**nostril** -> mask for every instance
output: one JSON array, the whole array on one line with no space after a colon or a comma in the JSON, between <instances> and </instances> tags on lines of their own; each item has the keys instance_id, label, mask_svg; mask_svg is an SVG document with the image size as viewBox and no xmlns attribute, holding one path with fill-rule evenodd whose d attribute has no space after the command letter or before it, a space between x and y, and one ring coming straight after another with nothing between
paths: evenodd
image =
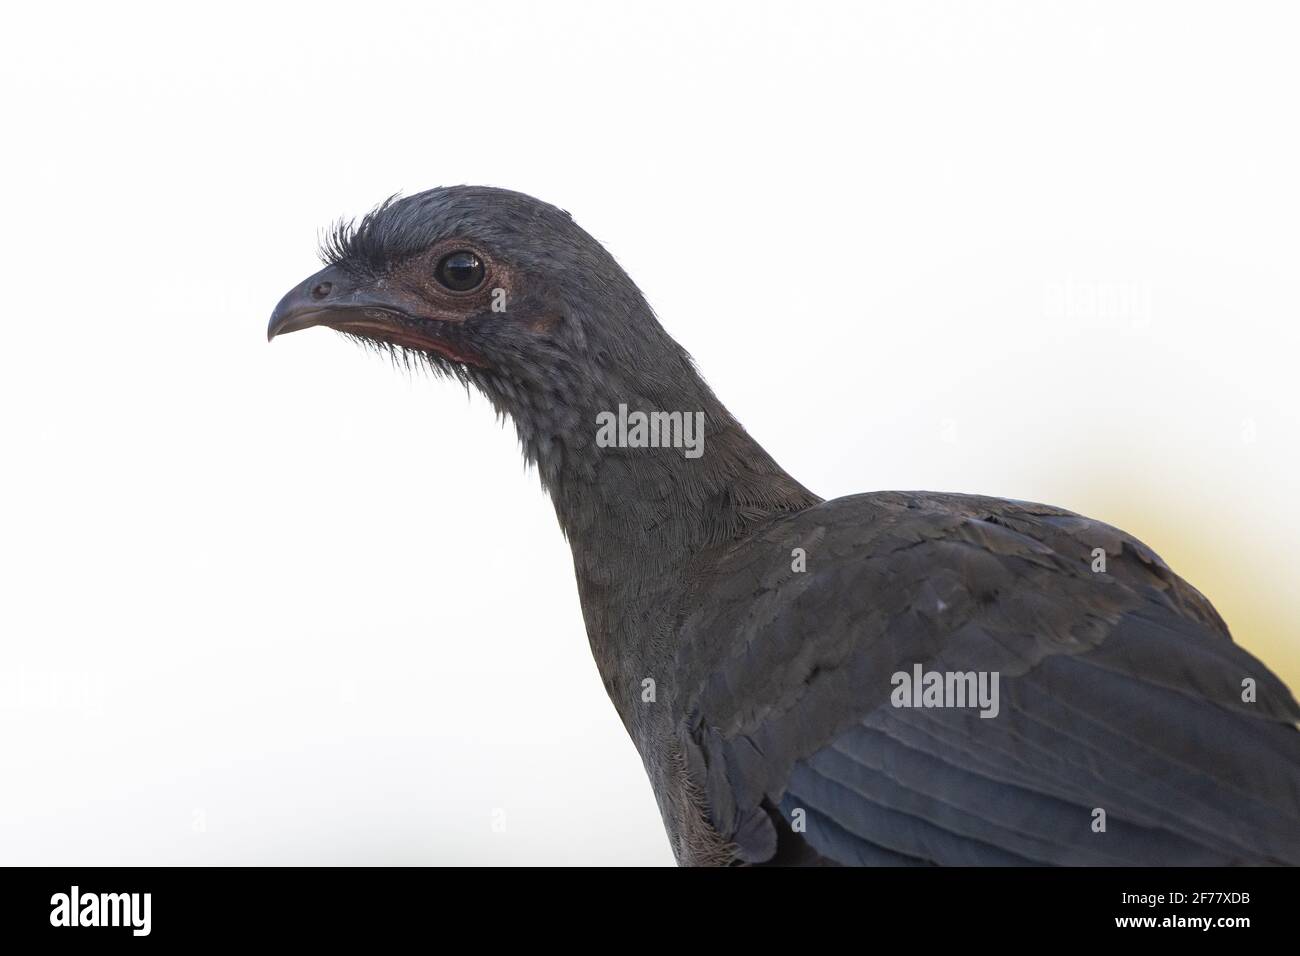
<instances>
[{"instance_id":1,"label":"nostril","mask_svg":"<svg viewBox=\"0 0 1300 956\"><path fill-rule=\"evenodd\" d=\"M322 299L328 296L332 290L332 283L327 280L316 285L312 290L312 296L317 299Z\"/></svg>"}]
</instances>

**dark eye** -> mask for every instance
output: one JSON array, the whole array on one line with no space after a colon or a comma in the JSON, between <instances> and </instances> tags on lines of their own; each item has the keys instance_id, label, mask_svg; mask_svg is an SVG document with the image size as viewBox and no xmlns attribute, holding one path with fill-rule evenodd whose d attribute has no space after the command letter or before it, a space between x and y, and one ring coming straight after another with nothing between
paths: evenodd
<instances>
[{"instance_id":1,"label":"dark eye","mask_svg":"<svg viewBox=\"0 0 1300 956\"><path fill-rule=\"evenodd\" d=\"M452 291L463 292L471 290L478 286L483 280L485 273L484 265L477 255L467 250L460 250L448 254L439 261L436 271L436 276L439 282Z\"/></svg>"}]
</instances>

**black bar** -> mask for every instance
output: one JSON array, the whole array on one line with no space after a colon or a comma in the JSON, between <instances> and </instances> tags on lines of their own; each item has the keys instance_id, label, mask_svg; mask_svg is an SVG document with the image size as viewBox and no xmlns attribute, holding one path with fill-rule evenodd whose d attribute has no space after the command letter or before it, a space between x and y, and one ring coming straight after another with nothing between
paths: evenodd
<instances>
[{"instance_id":1,"label":"black bar","mask_svg":"<svg viewBox=\"0 0 1300 956\"><path fill-rule=\"evenodd\" d=\"M480 942L531 929L565 929L581 939L585 931L605 926L599 939L612 944L622 924L629 945L665 946L664 933L683 932L689 923L732 940L775 928L818 930L801 948L814 954L840 932L867 944L919 933L917 944L941 939L1055 941L1091 939L1182 940L1195 936L1230 944L1258 932L1272 934L1296 928L1295 872L1281 869L1100 869L680 870L329 868L13 868L0 871L0 940L51 944L75 938L92 945L116 941L148 946L147 940L204 944L291 941L397 943L414 937L435 944L471 930ZM139 894L133 908L119 895L103 910L106 921L118 914L120 926L52 925L60 893L70 902L74 885L87 918L100 919L99 894ZM141 934L144 896L149 893L148 935ZM1151 925L1118 925L1119 920L1154 920ZM1209 929L1178 921L1211 919ZM1244 926L1217 923L1246 919Z\"/></svg>"}]
</instances>

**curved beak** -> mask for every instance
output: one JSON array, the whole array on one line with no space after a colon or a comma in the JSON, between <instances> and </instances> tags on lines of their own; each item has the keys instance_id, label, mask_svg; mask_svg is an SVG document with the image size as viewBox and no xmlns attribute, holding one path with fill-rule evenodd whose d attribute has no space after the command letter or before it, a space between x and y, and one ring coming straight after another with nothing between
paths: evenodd
<instances>
[{"instance_id":1,"label":"curved beak","mask_svg":"<svg viewBox=\"0 0 1300 956\"><path fill-rule=\"evenodd\" d=\"M435 314L415 296L396 288L384 279L360 280L337 266L329 266L304 280L283 297L273 311L267 330L268 342L279 335L316 326L322 326L396 346L437 353L456 362L485 366L483 359L458 336L457 322Z\"/></svg>"},{"instance_id":2,"label":"curved beak","mask_svg":"<svg viewBox=\"0 0 1300 956\"><path fill-rule=\"evenodd\" d=\"M267 330L268 342L279 335L316 326L323 326L348 331L395 331L408 324L410 303L402 301L400 296L386 296L362 285L353 277L335 266L330 266L309 277L287 293L274 308Z\"/></svg>"}]
</instances>

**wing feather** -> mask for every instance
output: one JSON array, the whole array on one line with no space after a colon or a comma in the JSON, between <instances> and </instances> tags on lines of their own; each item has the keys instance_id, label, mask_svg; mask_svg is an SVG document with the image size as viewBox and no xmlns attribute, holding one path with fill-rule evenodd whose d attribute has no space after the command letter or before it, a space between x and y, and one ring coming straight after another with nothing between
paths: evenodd
<instances>
[{"instance_id":1,"label":"wing feather","mask_svg":"<svg viewBox=\"0 0 1300 956\"><path fill-rule=\"evenodd\" d=\"M703 783L714 825L748 861L762 860L774 845L769 810L790 822L801 809L807 843L825 858L846 863L1035 864L1300 863L1300 710L1283 683L1233 641L1213 608L1142 543L1106 525L1047 506L954 495L886 492L828 502L779 521L720 558L684 615L673 706L693 774ZM999 674L999 711L988 719L973 709L893 707L891 675L917 664L929 671L985 671ZM788 557L796 546L807 551L807 572L794 571ZM1107 554L1106 572L1091 571L1096 547ZM1257 683L1253 702L1241 694L1246 677ZM1093 828L1098 809L1105 811L1105 831Z\"/></svg>"}]
</instances>

